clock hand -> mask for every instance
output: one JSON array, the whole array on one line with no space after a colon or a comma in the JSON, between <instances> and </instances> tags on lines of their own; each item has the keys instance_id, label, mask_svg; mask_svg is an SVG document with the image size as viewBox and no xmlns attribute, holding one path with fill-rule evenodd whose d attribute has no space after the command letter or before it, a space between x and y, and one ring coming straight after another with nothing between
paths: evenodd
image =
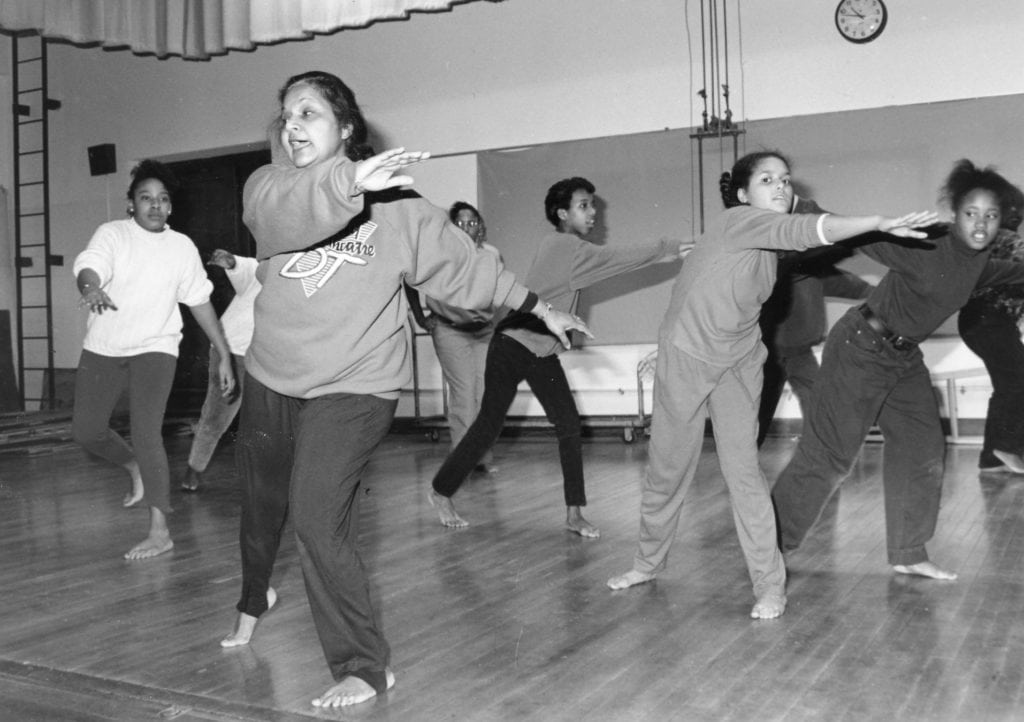
<instances>
[{"instance_id":1,"label":"clock hand","mask_svg":"<svg viewBox=\"0 0 1024 722\"><path fill-rule=\"evenodd\" d=\"M840 15L851 17L856 17L862 19L864 19L865 16L861 14L854 11L848 12L840 12Z\"/></svg>"}]
</instances>

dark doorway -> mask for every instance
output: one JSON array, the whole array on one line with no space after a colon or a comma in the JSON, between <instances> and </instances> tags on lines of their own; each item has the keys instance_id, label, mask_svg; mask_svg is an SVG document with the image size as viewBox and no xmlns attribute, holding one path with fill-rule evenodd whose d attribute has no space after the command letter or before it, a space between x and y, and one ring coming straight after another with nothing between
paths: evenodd
<instances>
[{"instance_id":1,"label":"dark doorway","mask_svg":"<svg viewBox=\"0 0 1024 722\"><path fill-rule=\"evenodd\" d=\"M222 248L238 255L255 255L255 243L242 221L242 191L246 180L253 170L271 161L269 148L247 152L169 163L180 184L174 198L170 227L189 236L196 245L205 263L215 249ZM208 375L209 341L187 309L181 308L184 324L176 375L167 408L169 414L197 416L205 396ZM219 316L234 297L234 291L221 268L207 266L207 272L214 286L211 300Z\"/></svg>"}]
</instances>

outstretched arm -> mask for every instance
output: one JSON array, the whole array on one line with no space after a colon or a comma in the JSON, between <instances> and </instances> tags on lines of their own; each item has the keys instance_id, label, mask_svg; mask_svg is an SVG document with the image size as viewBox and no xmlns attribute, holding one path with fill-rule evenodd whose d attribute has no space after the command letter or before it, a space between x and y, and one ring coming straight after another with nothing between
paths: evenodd
<instances>
[{"instance_id":1,"label":"outstretched arm","mask_svg":"<svg viewBox=\"0 0 1024 722\"><path fill-rule=\"evenodd\" d=\"M682 241L674 238L662 237L656 242L637 245L598 246L585 241L579 241L573 255L571 275L569 281L571 288L575 290L584 288L606 279L653 264L669 261L677 261L687 255L695 245L693 240Z\"/></svg>"},{"instance_id":2,"label":"outstretched arm","mask_svg":"<svg viewBox=\"0 0 1024 722\"><path fill-rule=\"evenodd\" d=\"M406 175L393 175L398 171L430 157L430 152L407 151L403 148L396 148L381 153L356 163L356 169L354 181L354 187L357 192L372 191L379 191L391 188L413 184L413 179Z\"/></svg>"},{"instance_id":3,"label":"outstretched arm","mask_svg":"<svg viewBox=\"0 0 1024 722\"><path fill-rule=\"evenodd\" d=\"M894 218L879 216L841 216L830 214L825 216L820 227L827 242L832 243L844 241L869 232L878 231L905 238L923 239L927 237L927 233L916 229L934 225L938 220L937 212L927 211L908 214Z\"/></svg>"}]
</instances>

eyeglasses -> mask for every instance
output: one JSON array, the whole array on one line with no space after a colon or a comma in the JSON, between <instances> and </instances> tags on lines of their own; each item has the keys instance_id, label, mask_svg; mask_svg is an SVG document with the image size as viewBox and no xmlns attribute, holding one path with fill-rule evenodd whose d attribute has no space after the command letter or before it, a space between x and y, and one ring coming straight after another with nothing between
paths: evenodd
<instances>
[{"instance_id":1,"label":"eyeglasses","mask_svg":"<svg viewBox=\"0 0 1024 722\"><path fill-rule=\"evenodd\" d=\"M465 229L469 228L474 229L480 227L480 222L477 220L460 220L455 223L461 229Z\"/></svg>"}]
</instances>

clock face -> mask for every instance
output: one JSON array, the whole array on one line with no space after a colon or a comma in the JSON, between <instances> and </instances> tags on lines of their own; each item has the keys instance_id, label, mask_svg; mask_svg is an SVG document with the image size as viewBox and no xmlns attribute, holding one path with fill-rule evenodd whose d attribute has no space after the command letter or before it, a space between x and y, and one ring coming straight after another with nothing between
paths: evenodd
<instances>
[{"instance_id":1,"label":"clock face","mask_svg":"<svg viewBox=\"0 0 1024 722\"><path fill-rule=\"evenodd\" d=\"M858 43L866 43L878 37L886 25L887 19L887 10L883 0L841 0L836 8L835 19L836 27L842 36L851 42Z\"/></svg>"}]
</instances>

